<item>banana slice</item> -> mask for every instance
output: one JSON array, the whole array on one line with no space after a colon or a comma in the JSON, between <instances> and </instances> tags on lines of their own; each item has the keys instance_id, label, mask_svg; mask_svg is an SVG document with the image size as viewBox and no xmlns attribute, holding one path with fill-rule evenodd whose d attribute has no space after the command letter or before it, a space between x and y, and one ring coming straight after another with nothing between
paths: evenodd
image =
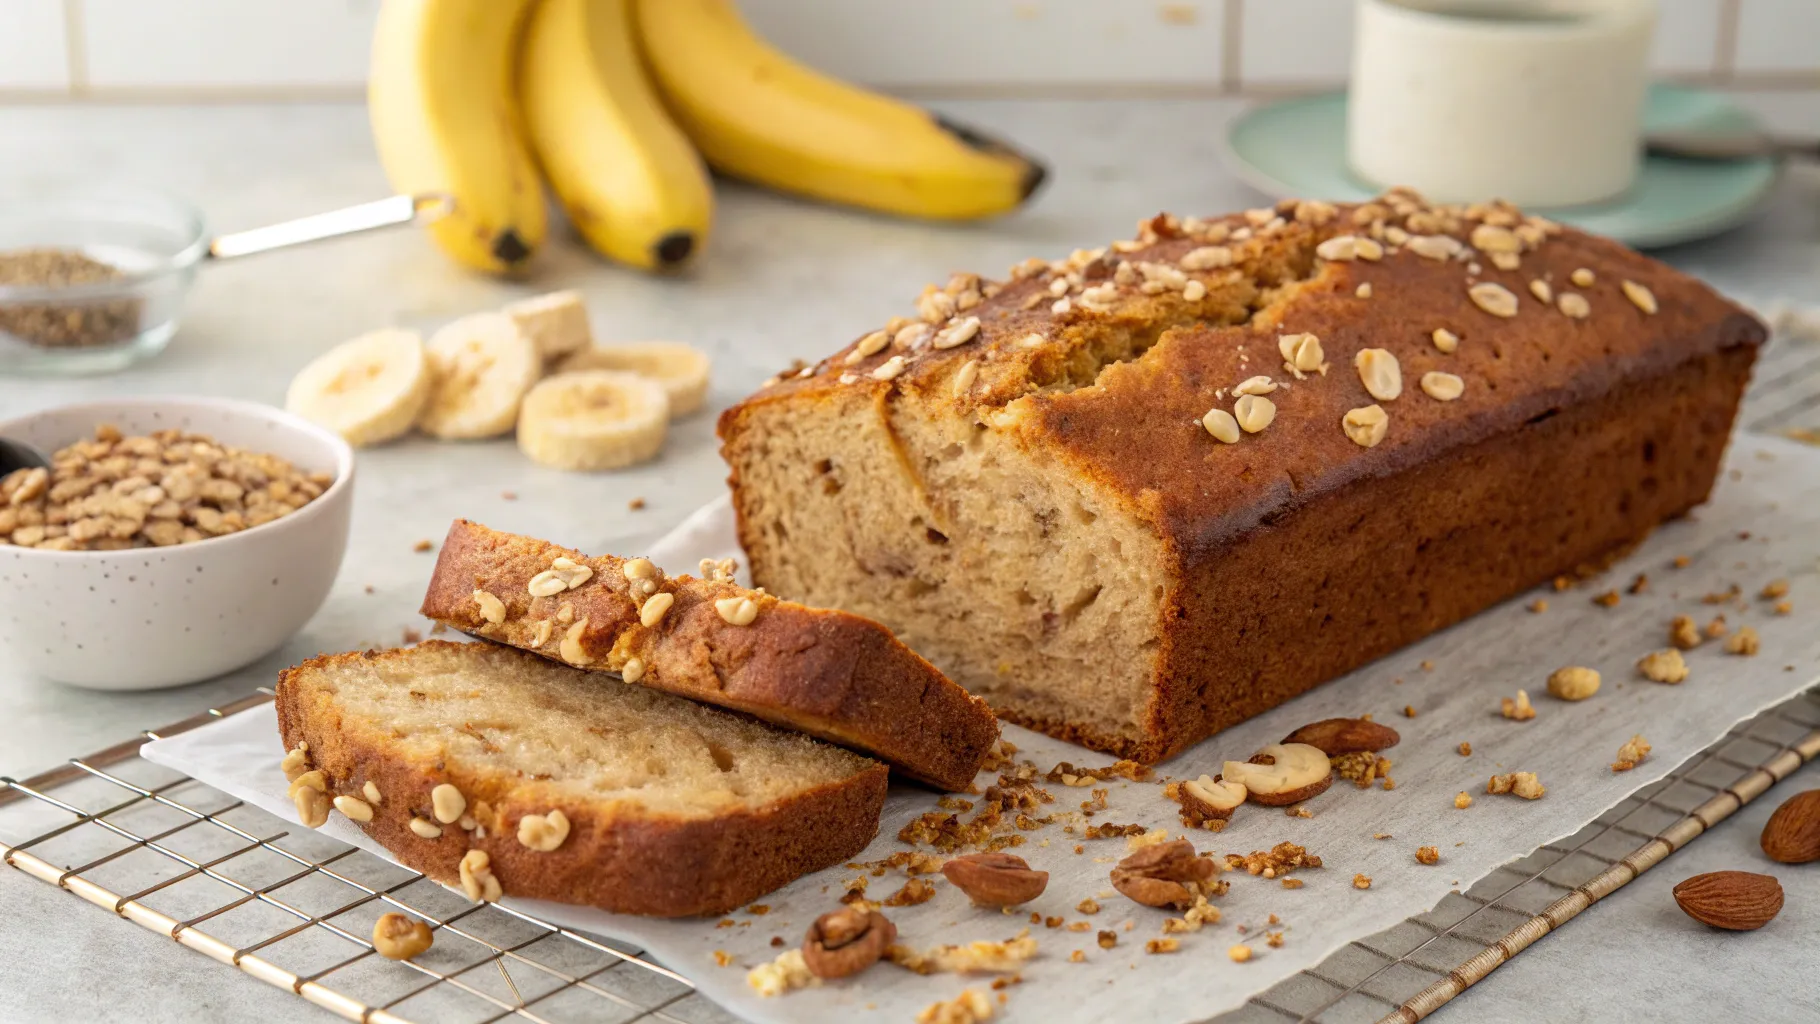
<instances>
[{"instance_id":1,"label":"banana slice","mask_svg":"<svg viewBox=\"0 0 1820 1024\"><path fill-rule=\"evenodd\" d=\"M409 432L430 396L432 380L422 339L415 331L382 329L357 336L320 355L294 377L288 389L285 404L289 411L340 434L349 443L358 447L380 444Z\"/></svg>"},{"instance_id":2,"label":"banana slice","mask_svg":"<svg viewBox=\"0 0 1820 1024\"><path fill-rule=\"evenodd\" d=\"M620 468L648 460L659 452L667 430L669 405L663 387L654 380L634 374L604 369L554 375L538 383L524 399L517 430L518 447L533 461L559 469L596 470Z\"/></svg>"},{"instance_id":3,"label":"banana slice","mask_svg":"<svg viewBox=\"0 0 1820 1024\"><path fill-rule=\"evenodd\" d=\"M480 313L458 319L435 331L425 348L434 380L432 393L417 422L419 428L436 437L446 439L492 438L512 430L522 398L542 374L542 361L534 344L509 317L495 313Z\"/></svg>"},{"instance_id":4,"label":"banana slice","mask_svg":"<svg viewBox=\"0 0 1820 1024\"><path fill-rule=\"evenodd\" d=\"M501 312L516 323L520 330L530 338L542 358L547 361L587 347L593 343L586 308L580 293L572 290L565 290L516 301L503 307Z\"/></svg>"},{"instance_id":5,"label":"banana slice","mask_svg":"<svg viewBox=\"0 0 1820 1024\"><path fill-rule=\"evenodd\" d=\"M634 373L657 380L664 388L670 403L670 414L674 419L701 409L708 388L710 363L706 354L686 344L654 341L613 345L594 345L567 356L558 365L558 372L566 373L587 370L616 370Z\"/></svg>"}]
</instances>

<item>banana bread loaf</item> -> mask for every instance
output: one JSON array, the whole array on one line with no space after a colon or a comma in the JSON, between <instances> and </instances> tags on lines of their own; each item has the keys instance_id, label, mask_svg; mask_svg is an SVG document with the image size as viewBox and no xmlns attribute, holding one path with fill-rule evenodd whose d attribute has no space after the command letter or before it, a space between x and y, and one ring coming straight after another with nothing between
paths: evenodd
<instances>
[{"instance_id":1,"label":"banana bread loaf","mask_svg":"<svg viewBox=\"0 0 1820 1024\"><path fill-rule=\"evenodd\" d=\"M876 618L1010 720L1119 755L1153 761L1543 581L1624 548L1708 496L1764 327L1696 280L1616 244L1495 204L1436 207L1401 189L1356 207L1297 200L1218 219L1149 219L1136 239L1054 261L1026 260L998 283L964 273L921 294L917 319L897 319L826 360L776 379L719 420L742 539L757 583L790 598Z\"/></svg>"}]
</instances>

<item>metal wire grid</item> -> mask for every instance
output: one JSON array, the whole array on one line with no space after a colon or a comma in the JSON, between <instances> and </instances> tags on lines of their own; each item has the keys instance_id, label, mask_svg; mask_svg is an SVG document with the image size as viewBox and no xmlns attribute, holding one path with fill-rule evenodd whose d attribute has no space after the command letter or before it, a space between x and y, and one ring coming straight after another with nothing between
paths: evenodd
<instances>
[{"instance_id":1,"label":"metal wire grid","mask_svg":"<svg viewBox=\"0 0 1820 1024\"><path fill-rule=\"evenodd\" d=\"M0 778L0 856L7 864L352 1021L388 1024L417 1020L483 1022L510 1019L553 1023L574 1020L689 1024L732 1019L696 995L690 981L632 949L597 940L494 904L473 905L417 874L269 815L189 778L137 757L143 742L179 733L271 700L264 692L22 781ZM379 958L370 941L373 922L386 911L401 911L429 922L436 936L432 951L404 963ZM30 838L9 842L22 826Z\"/></svg>"},{"instance_id":2,"label":"metal wire grid","mask_svg":"<svg viewBox=\"0 0 1820 1024\"><path fill-rule=\"evenodd\" d=\"M469 1022L603 1020L618 1024L703 1024L736 1020L697 995L688 979L631 949L593 939L493 904L474 906L422 876L288 823L137 756L143 742L189 730L272 699L268 691L141 736L24 781L0 778L0 858L7 864L352 1021L388 1024L422 1020ZM1560 844L1549 844L1414 918L1350 945L1209 1024L1412 1022L1421 1019L1539 937L1653 865L1820 753L1820 690L1814 690L1733 729L1724 739ZM1744 428L1769 434L1820 424L1820 346L1779 340L1766 349L1744 406ZM433 950L405 963L378 958L370 942L372 921L390 909L428 921L437 934ZM8 846L8 834L31 837Z\"/></svg>"}]
</instances>

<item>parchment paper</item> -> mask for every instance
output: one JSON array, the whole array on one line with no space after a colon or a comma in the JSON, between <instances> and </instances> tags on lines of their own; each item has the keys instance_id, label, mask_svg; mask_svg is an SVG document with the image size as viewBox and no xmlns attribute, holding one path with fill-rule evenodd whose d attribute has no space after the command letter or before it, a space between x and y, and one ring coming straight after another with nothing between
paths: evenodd
<instances>
[{"instance_id":1,"label":"parchment paper","mask_svg":"<svg viewBox=\"0 0 1820 1024\"><path fill-rule=\"evenodd\" d=\"M1167 916L1112 893L1107 872L1127 852L1125 839L1085 840L1053 826L1031 833L1016 852L1052 874L1047 892L1024 910L1091 925L1081 933L974 908L937 874L933 900L887 911L911 946L1012 936L1028 926L1040 949L1000 1010L1009 1021L1198 1020L1233 1007L1346 943L1390 927L1542 844L1567 835L1720 737L1732 724L1809 686L1820 671L1820 452L1777 439L1739 437L1713 501L1688 519L1667 525L1604 577L1559 594L1547 588L1520 597L1226 732L1159 768L1159 777L1191 778L1241 758L1314 719L1370 713L1401 731L1402 744L1390 750L1396 789L1361 791L1343 780L1307 804L1311 819L1248 804L1221 834L1185 830L1156 783L1110 783L1109 809L1093 819L1185 831L1200 849L1242 854L1292 840L1324 858L1324 868L1298 872L1306 887L1290 892L1271 880L1228 871L1223 922L1180 937L1180 952L1151 956L1142 950ZM821 1020L906 1021L932 1002L990 982L990 976L918 976L884 963L843 982L762 999L745 984L747 969L774 957L773 935L794 947L812 918L832 908L854 870L835 867L767 896L768 914L734 913L729 928L705 920L655 921L508 897L508 903L549 921L638 944L740 1017L763 1023ZM274 714L268 707L145 746L143 754L291 821ZM1728 655L1712 640L1687 655L1691 677L1678 687L1647 682L1632 667L1639 656L1666 646L1667 623L1679 613L1758 628L1762 651L1755 657ZM691 572L700 557L736 555L729 508L724 500L699 511L649 553L667 568ZM895 785L867 861L909 848L894 838L903 823L935 807L935 793ZM1004 731L1042 771L1061 761L1102 766L1111 759L1010 726ZM1596 667L1605 677L1597 697L1571 705L1546 696L1546 675L1568 663ZM1537 771L1548 792L1537 802L1483 792L1490 774L1508 771ZM1645 735L1655 750L1637 769L1615 774L1608 765L1633 732ZM1527 687L1538 715L1525 723L1500 718L1499 700ZM1757 593L1774 578L1787 578L1793 614L1777 615ZM337 815L324 831L383 857L385 852ZM1055 810L1075 808L1091 790L1050 784ZM905 876L894 871L870 881L870 898L896 892ZM1280 949L1261 941L1272 913L1286 934ZM1423 844L1440 848L1440 863L1421 866L1413 854ZM1233 962L1227 949L1242 940L1253 948L1250 962ZM1742 595L1716 606L1701 601L1736 584ZM1118 946L1101 950L1094 938L1101 928L1117 932ZM1590 599L1615 587L1622 603L1606 609ZM1091 917L1075 910L1085 896L1103 907ZM1650 577L1643 594L1625 590L1640 572ZM1453 806L1460 790L1474 797L1469 810ZM1549 601L1545 613L1525 610L1537 596ZM1354 888L1354 873L1371 877L1369 890ZM730 966L717 966L716 950L732 955Z\"/></svg>"}]
</instances>

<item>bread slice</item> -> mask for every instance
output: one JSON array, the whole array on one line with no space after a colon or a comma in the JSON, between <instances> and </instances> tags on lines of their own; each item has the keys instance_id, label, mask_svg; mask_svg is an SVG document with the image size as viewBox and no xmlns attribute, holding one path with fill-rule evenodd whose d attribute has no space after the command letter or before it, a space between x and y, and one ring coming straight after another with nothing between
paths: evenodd
<instances>
[{"instance_id":1,"label":"bread slice","mask_svg":"<svg viewBox=\"0 0 1820 1024\"><path fill-rule=\"evenodd\" d=\"M601 685L597 678L503 646L430 640L414 648L316 657L281 674L275 702L286 751L306 745L294 770L313 769L335 806L410 867L475 894L488 894L488 873L504 894L595 906L614 912L668 917L726 913L807 873L851 859L875 836L887 784L886 766L834 746L645 688ZM567 819L566 835L554 844L547 825L556 809Z\"/></svg>"},{"instance_id":2,"label":"bread slice","mask_svg":"<svg viewBox=\"0 0 1820 1024\"><path fill-rule=\"evenodd\" d=\"M970 786L999 732L990 707L958 686L875 622L848 613L806 607L724 581L662 576L648 561L588 556L559 546L456 519L446 537L421 611L424 615L475 636L522 648L581 667L620 674L621 679L744 712L878 757L908 776L950 791ZM530 592L564 584L564 573L574 586L541 596Z\"/></svg>"}]
</instances>

